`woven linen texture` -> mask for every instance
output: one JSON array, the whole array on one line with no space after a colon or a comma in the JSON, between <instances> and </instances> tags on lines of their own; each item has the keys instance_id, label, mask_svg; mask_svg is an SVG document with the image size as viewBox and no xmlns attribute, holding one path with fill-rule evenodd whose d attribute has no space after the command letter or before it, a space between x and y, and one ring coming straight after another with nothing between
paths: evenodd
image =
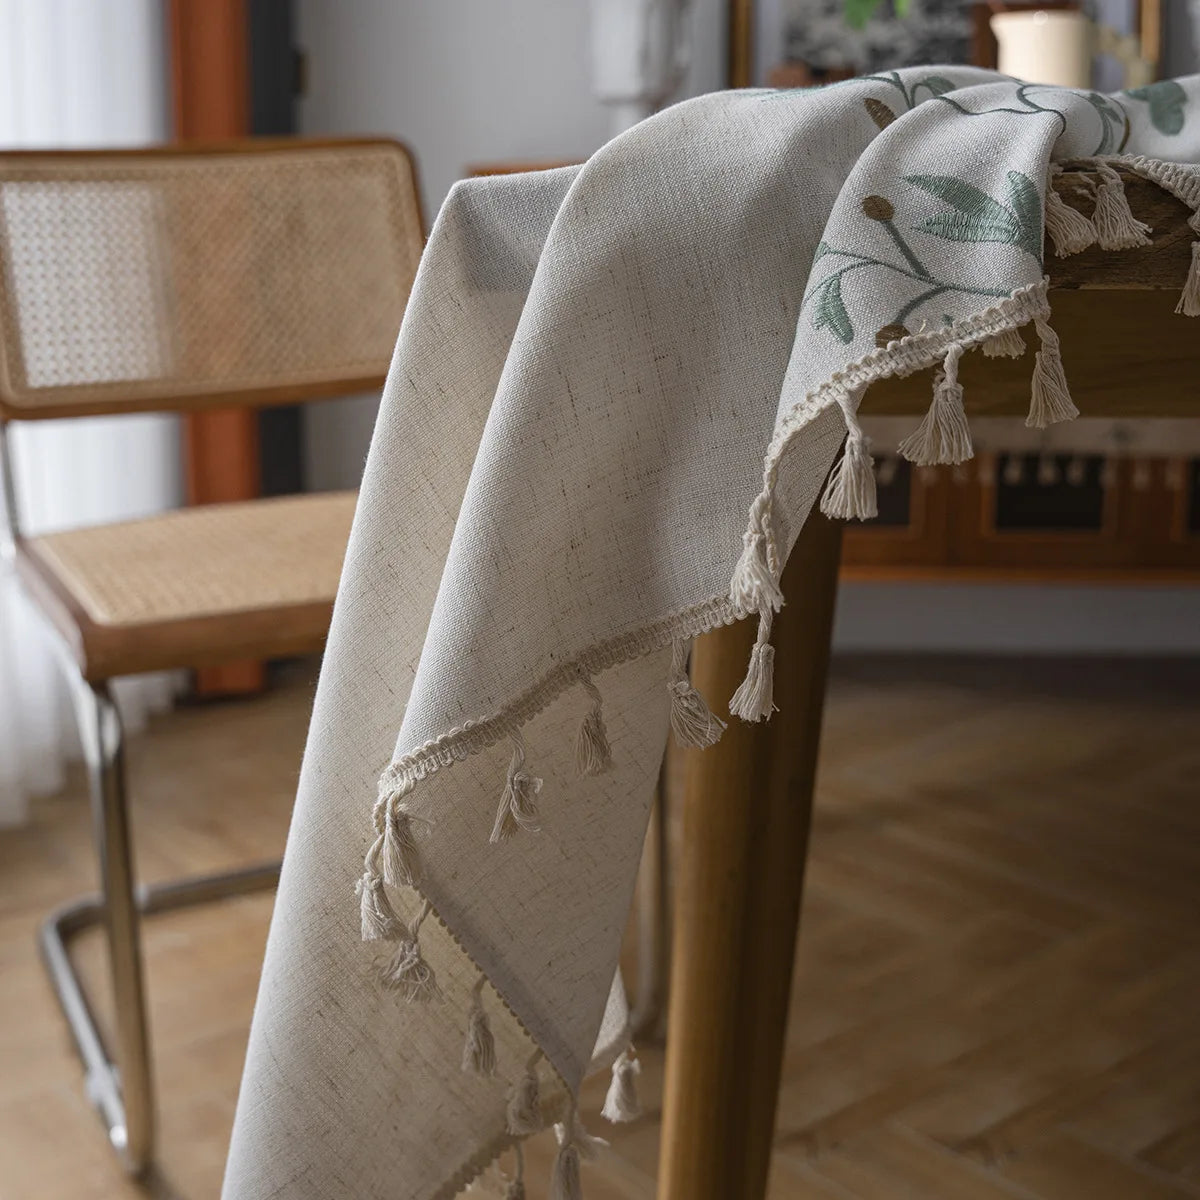
<instances>
[{"instance_id":1,"label":"woven linen texture","mask_svg":"<svg viewBox=\"0 0 1200 1200\"><path fill-rule=\"evenodd\" d=\"M1200 78L1113 97L1026 85L975 69L924 67L808 91L751 90L706 96L669 109L608 144L581 168L463 182L446 199L420 266L380 410L336 605L263 973L224 1191L225 1198L452 1198L514 1140L505 1130L505 1096L538 1048L546 1116L560 1114L589 1066L609 1062L624 1044L621 990L611 988L650 801L669 729L671 641L772 606L762 570L775 579L844 442L857 446L856 399L872 378L934 366L1020 325L1052 344L1042 258L1043 209L1051 162L1124 156L1196 208ZM353 887L362 872L378 778L412 831L418 888L385 889L405 923L430 903L419 941L441 998L409 1005L376 977L388 943L361 941ZM538 776L538 831L489 842L517 734L527 770ZM458 1069L478 976L497 1045L495 1077ZM599 690L613 766L598 776L577 773L575 739L593 704L585 679ZM757 575L738 566L745 548L766 561ZM1050 387L1041 405L1059 416L1067 403ZM719 716L730 698L706 698Z\"/></svg>"}]
</instances>

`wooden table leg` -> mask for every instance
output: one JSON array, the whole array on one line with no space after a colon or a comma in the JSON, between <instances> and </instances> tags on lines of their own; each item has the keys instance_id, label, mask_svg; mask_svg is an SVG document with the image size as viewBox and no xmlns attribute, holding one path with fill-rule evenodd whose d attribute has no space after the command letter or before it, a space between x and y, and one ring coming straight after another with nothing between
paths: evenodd
<instances>
[{"instance_id":1,"label":"wooden table leg","mask_svg":"<svg viewBox=\"0 0 1200 1200\"><path fill-rule=\"evenodd\" d=\"M803 530L783 577L786 605L775 622L775 717L758 725L732 720L720 743L709 750L689 752L681 854L677 874L662 1141L658 1193L661 1200L761 1200L766 1191L802 889L840 553L841 527L814 511ZM756 630L752 620L699 638L693 653L692 680L717 712L743 678Z\"/></svg>"}]
</instances>

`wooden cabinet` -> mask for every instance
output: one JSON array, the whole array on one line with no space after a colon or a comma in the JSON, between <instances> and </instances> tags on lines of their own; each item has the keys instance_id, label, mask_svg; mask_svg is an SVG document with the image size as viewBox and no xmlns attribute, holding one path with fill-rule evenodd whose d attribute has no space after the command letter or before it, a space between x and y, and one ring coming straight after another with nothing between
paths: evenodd
<instances>
[{"instance_id":1,"label":"wooden cabinet","mask_svg":"<svg viewBox=\"0 0 1200 1200\"><path fill-rule=\"evenodd\" d=\"M1146 457L1118 459L1095 455L984 452L963 467L919 467L888 457L877 464L880 517L847 530L843 554L844 574L850 578L997 578L1057 581L1200 582L1200 459Z\"/></svg>"}]
</instances>

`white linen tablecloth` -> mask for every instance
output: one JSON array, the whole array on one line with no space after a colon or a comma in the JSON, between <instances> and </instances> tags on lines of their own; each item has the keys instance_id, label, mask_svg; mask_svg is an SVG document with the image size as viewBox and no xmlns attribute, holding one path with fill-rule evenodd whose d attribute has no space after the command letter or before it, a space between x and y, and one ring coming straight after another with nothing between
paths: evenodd
<instances>
[{"instance_id":1,"label":"white linen tablecloth","mask_svg":"<svg viewBox=\"0 0 1200 1200\"><path fill-rule=\"evenodd\" d=\"M616 964L651 799L669 729L692 745L715 741L723 725L685 681L687 642L700 631L752 615L761 634L733 710L750 720L771 712L771 626L782 565L816 498L834 516L870 516L874 502L870 452L855 415L864 388L879 377L934 367L930 412L901 447L916 462L962 461L972 452L956 370L962 353L1020 353L1024 335L1041 347L1031 377L1031 423L1040 426L1075 414L1049 313L1042 253L1044 224L1059 252L1143 245L1147 232L1129 211L1114 160L1154 179L1196 209L1200 201L1200 77L1110 96L1028 85L976 69L923 67L811 90L727 92L682 103L638 125L576 168L459 183L441 209L414 287L381 406L324 661L254 1021L223 1195L229 1200L438 1200L454 1196L500 1155L512 1197L520 1197L519 1139L548 1120L561 1123L553 1195L579 1195L579 1160L594 1150L570 1100L588 1068L617 1062L608 1114L632 1117L634 1073ZM1057 164L1086 160L1097 184L1068 206L1047 190ZM1181 283L1183 313L1200 313L1200 267Z\"/></svg>"}]
</instances>

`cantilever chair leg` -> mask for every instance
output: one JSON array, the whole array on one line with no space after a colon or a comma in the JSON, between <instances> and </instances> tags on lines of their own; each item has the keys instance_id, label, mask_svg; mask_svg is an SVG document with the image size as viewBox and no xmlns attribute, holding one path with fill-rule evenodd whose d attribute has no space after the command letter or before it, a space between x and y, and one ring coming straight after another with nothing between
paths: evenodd
<instances>
[{"instance_id":1,"label":"cantilever chair leg","mask_svg":"<svg viewBox=\"0 0 1200 1200\"><path fill-rule=\"evenodd\" d=\"M107 685L89 685L76 675L71 681L89 775L95 841L99 864L101 895L78 900L57 910L44 922L39 936L43 957L86 1070L88 1094L104 1121L110 1140L130 1174L141 1174L153 1159L155 1118L152 1067L140 939L141 915L274 886L280 873L278 864L148 888L136 888L127 803L122 724ZM105 926L115 1019L115 1054L109 1054L84 990L70 960L68 945L72 936L99 923Z\"/></svg>"}]
</instances>

